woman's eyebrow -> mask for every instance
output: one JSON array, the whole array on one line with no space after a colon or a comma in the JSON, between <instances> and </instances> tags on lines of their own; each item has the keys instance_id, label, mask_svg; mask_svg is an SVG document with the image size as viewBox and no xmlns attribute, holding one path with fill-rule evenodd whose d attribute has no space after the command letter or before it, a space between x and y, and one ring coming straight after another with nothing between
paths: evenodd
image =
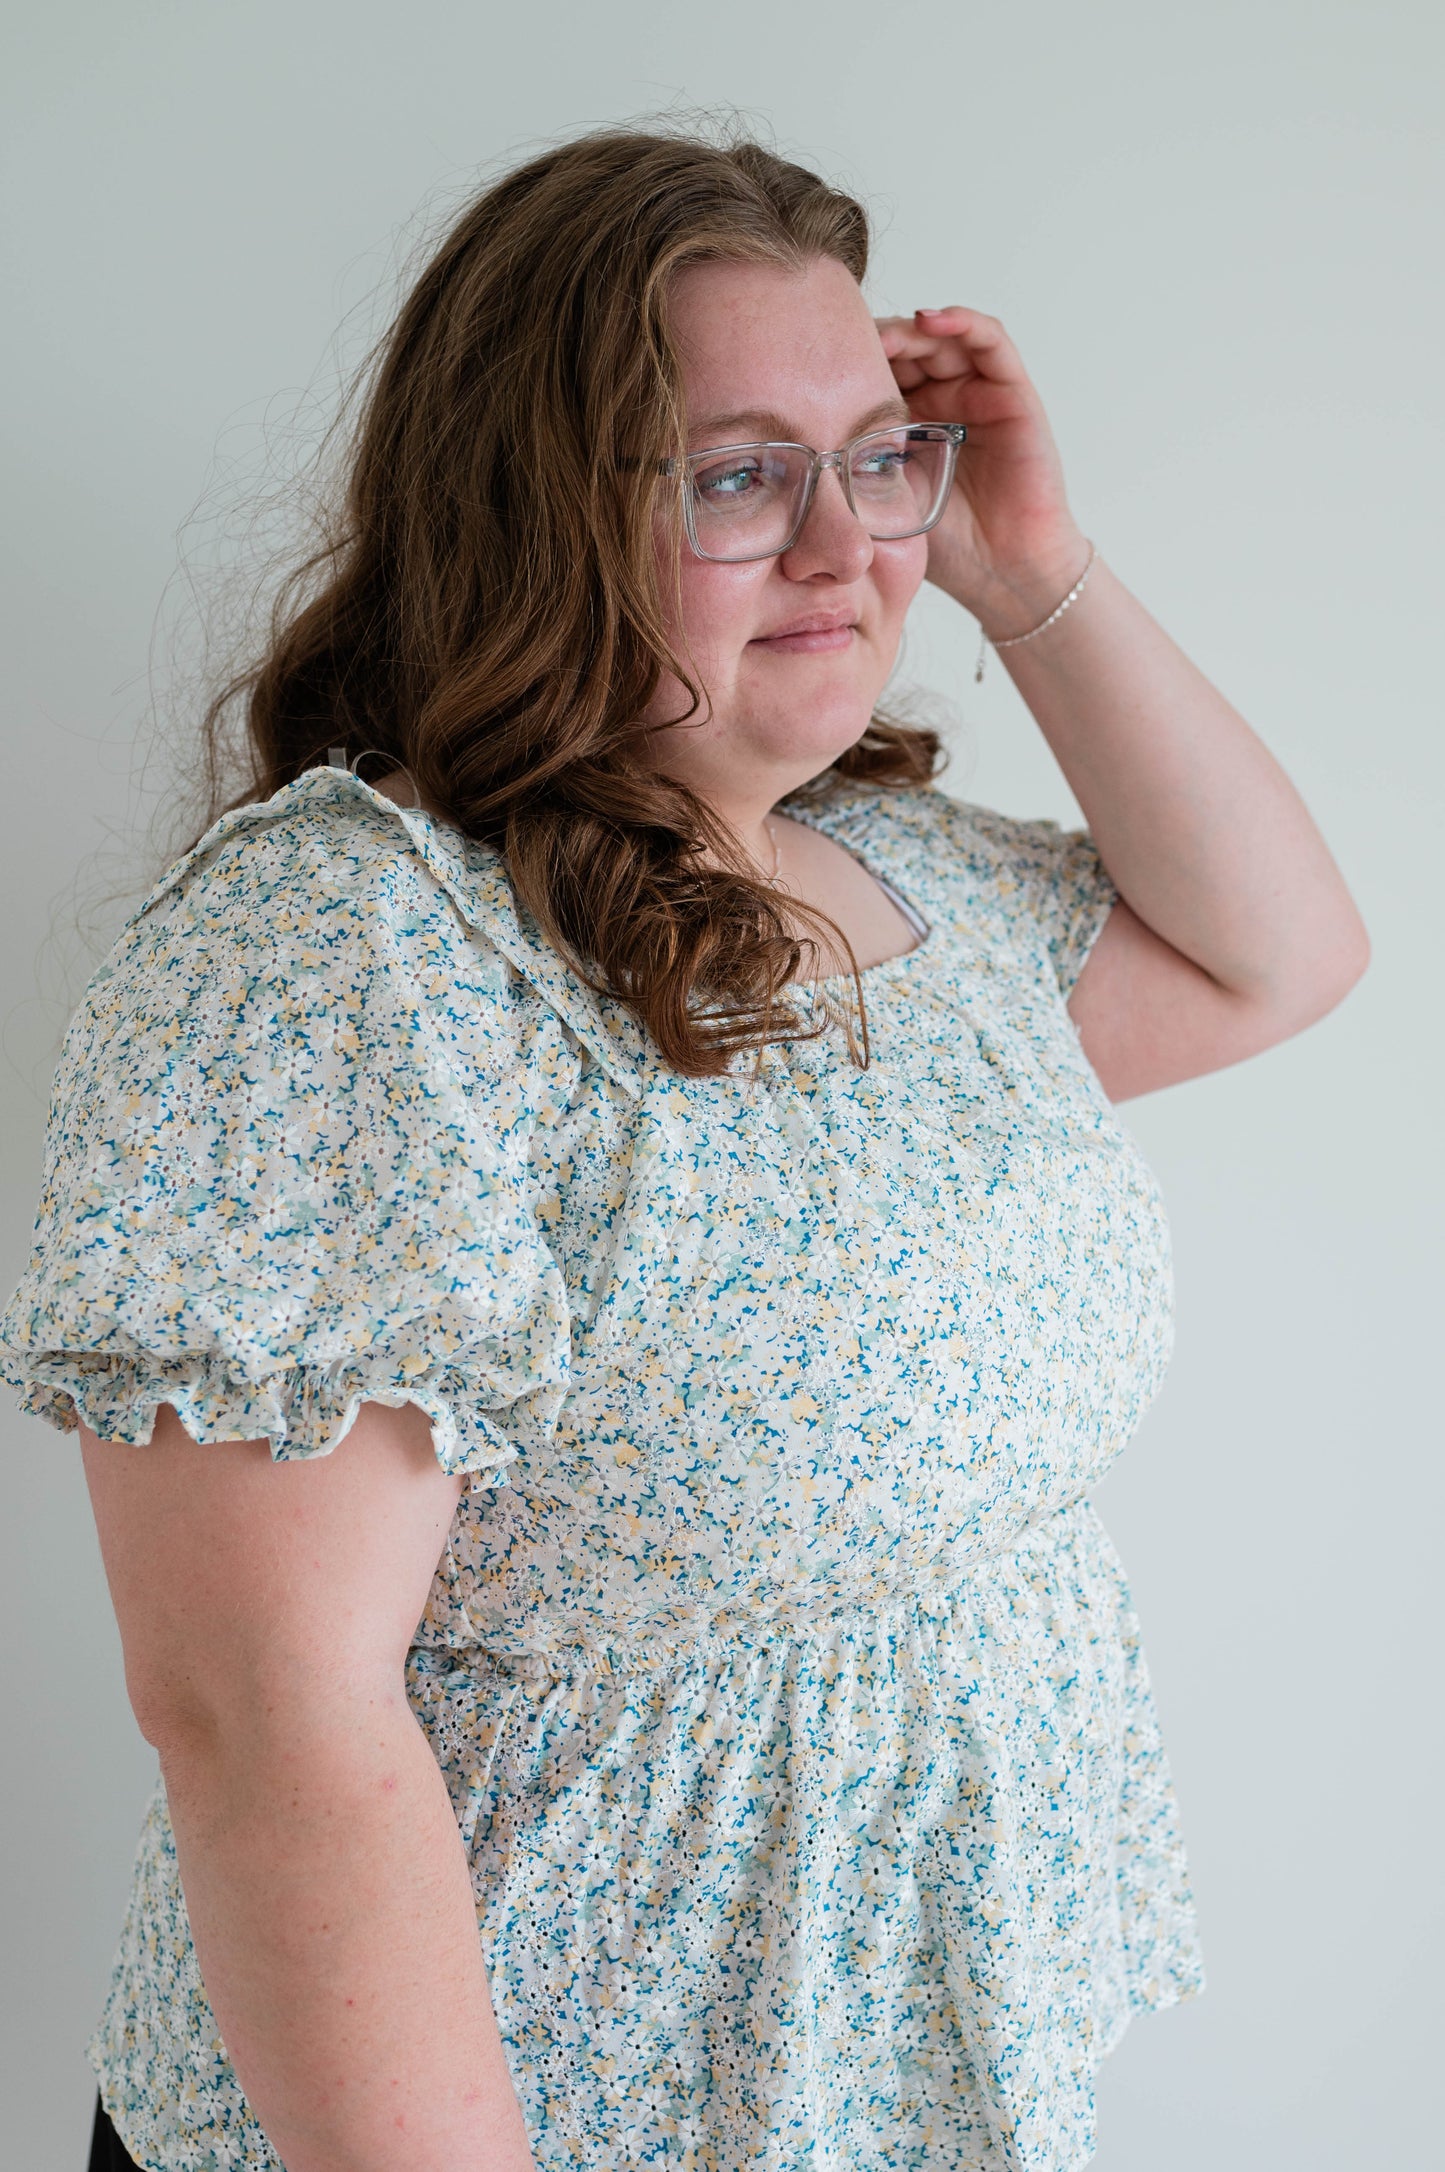
<instances>
[{"instance_id":1,"label":"woman's eyebrow","mask_svg":"<svg viewBox=\"0 0 1445 2172\"><path fill-rule=\"evenodd\" d=\"M705 417L692 425L692 434L720 439L725 432L754 431L764 438L787 442L802 442L794 437L788 420L775 410L752 409ZM899 397L879 403L856 419L848 435L852 437L889 423L907 424L913 419L906 403Z\"/></svg>"}]
</instances>

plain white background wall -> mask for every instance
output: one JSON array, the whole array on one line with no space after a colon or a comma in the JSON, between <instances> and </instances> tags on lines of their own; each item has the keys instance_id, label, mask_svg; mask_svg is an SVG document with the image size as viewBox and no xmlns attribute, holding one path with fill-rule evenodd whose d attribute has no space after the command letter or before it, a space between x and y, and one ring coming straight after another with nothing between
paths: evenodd
<instances>
[{"instance_id":1,"label":"plain white background wall","mask_svg":"<svg viewBox=\"0 0 1445 2172\"><path fill-rule=\"evenodd\" d=\"M1 1280L19 1275L35 1201L46 1088L64 1018L95 956L73 926L76 893L144 866L138 820L165 806L164 761L138 787L153 620L195 501L209 493L191 548L220 552L305 387L323 411L407 245L493 162L563 133L681 103L741 105L789 151L864 192L879 222L873 302L880 313L963 300L1004 317L1048 401L1083 523L1119 571L1252 721L1298 783L1351 881L1375 941L1371 974L1328 1021L1246 1066L1126 1106L1173 1212L1180 1324L1171 1379L1099 1502L1131 1570L1186 1819L1211 1979L1203 2000L1137 2026L1103 2074L1100 2172L1342 2172L1436 2160L1430 2072L1438 2033L1438 1370L1425 1359L1439 1304L1440 706L1437 694L1441 495L1438 96L1445 42L1432 0L1127 0L981 7L965 0L781 8L775 0L500 9L435 0L50 2L14 25L6 74L6 656ZM100 2005L154 1758L134 1728L75 1444L6 1409L1 1590L10 1777L4 1791L4 2164L78 2172L93 2092L81 2048ZM1017 813L1079 817L1051 756L996 663L976 690L971 621L930 593L912 622L901 676L945 694L956 718L955 791Z\"/></svg>"}]
</instances>

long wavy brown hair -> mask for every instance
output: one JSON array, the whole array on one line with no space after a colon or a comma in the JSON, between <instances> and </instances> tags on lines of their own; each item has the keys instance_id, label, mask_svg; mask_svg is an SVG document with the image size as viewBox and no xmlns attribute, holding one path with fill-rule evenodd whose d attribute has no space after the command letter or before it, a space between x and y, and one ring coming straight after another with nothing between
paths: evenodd
<instances>
[{"instance_id":1,"label":"long wavy brown hair","mask_svg":"<svg viewBox=\"0 0 1445 2172\"><path fill-rule=\"evenodd\" d=\"M706 694L665 633L655 523L660 462L687 449L682 377L668 325L669 284L684 265L736 259L799 269L818 256L835 258L862 282L870 239L860 203L755 141L619 128L589 133L522 163L474 199L438 245L360 376L337 496L318 545L280 584L260 659L228 679L205 713L211 777L228 724L240 713L251 780L230 807L267 797L342 745L408 771L420 794L465 833L501 853L519 903L589 986L628 1005L676 1071L697 1077L724 1071L733 1052L809 1031L783 995L815 940L790 933L777 895L753 872L734 835L694 791L651 767L639 719L667 671L684 684L695 717ZM939 735L876 713L862 737L806 790L822 795L846 779L907 791L929 782L941 763ZM846 1020L853 1060L867 1062L866 1012L853 949L830 918L789 904L806 926L828 931L852 965L862 1043ZM684 535L674 505L671 522L674 595Z\"/></svg>"}]
</instances>

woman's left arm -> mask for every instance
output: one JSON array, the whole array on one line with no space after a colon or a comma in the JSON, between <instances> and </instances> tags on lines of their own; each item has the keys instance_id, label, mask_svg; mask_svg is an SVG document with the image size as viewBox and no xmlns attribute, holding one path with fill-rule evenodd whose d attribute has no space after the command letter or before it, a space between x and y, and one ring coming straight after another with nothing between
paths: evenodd
<instances>
[{"instance_id":1,"label":"woman's left arm","mask_svg":"<svg viewBox=\"0 0 1445 2172\"><path fill-rule=\"evenodd\" d=\"M1248 725L1099 558L1076 602L1040 637L1000 654L1071 785L1105 866L1123 897L1092 949L1068 1002L1086 1052L1114 1101L1225 1066L1287 1038L1331 1010L1364 971L1370 953L1365 927L1324 840L1286 774ZM886 354L918 420L963 422L969 430L950 507L930 536L928 577L973 613L989 636L1003 640L1037 627L1080 578L1090 550L1068 507L1059 460L1041 403L998 321L958 307L879 323Z\"/></svg>"}]
</instances>

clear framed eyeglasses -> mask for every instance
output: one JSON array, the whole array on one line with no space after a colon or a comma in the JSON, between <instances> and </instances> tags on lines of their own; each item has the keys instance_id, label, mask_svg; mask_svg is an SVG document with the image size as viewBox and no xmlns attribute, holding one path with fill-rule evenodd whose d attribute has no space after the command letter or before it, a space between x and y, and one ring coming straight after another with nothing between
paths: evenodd
<instances>
[{"instance_id":1,"label":"clear framed eyeglasses","mask_svg":"<svg viewBox=\"0 0 1445 2172\"><path fill-rule=\"evenodd\" d=\"M958 449L968 435L963 424L904 424L867 433L826 454L783 440L708 448L660 464L674 478L682 468L682 505L689 542L697 557L722 562L744 562L781 554L793 546L805 522L820 475L827 467L835 469L851 510L874 540L898 540L928 531L941 518L954 477Z\"/></svg>"}]
</instances>

